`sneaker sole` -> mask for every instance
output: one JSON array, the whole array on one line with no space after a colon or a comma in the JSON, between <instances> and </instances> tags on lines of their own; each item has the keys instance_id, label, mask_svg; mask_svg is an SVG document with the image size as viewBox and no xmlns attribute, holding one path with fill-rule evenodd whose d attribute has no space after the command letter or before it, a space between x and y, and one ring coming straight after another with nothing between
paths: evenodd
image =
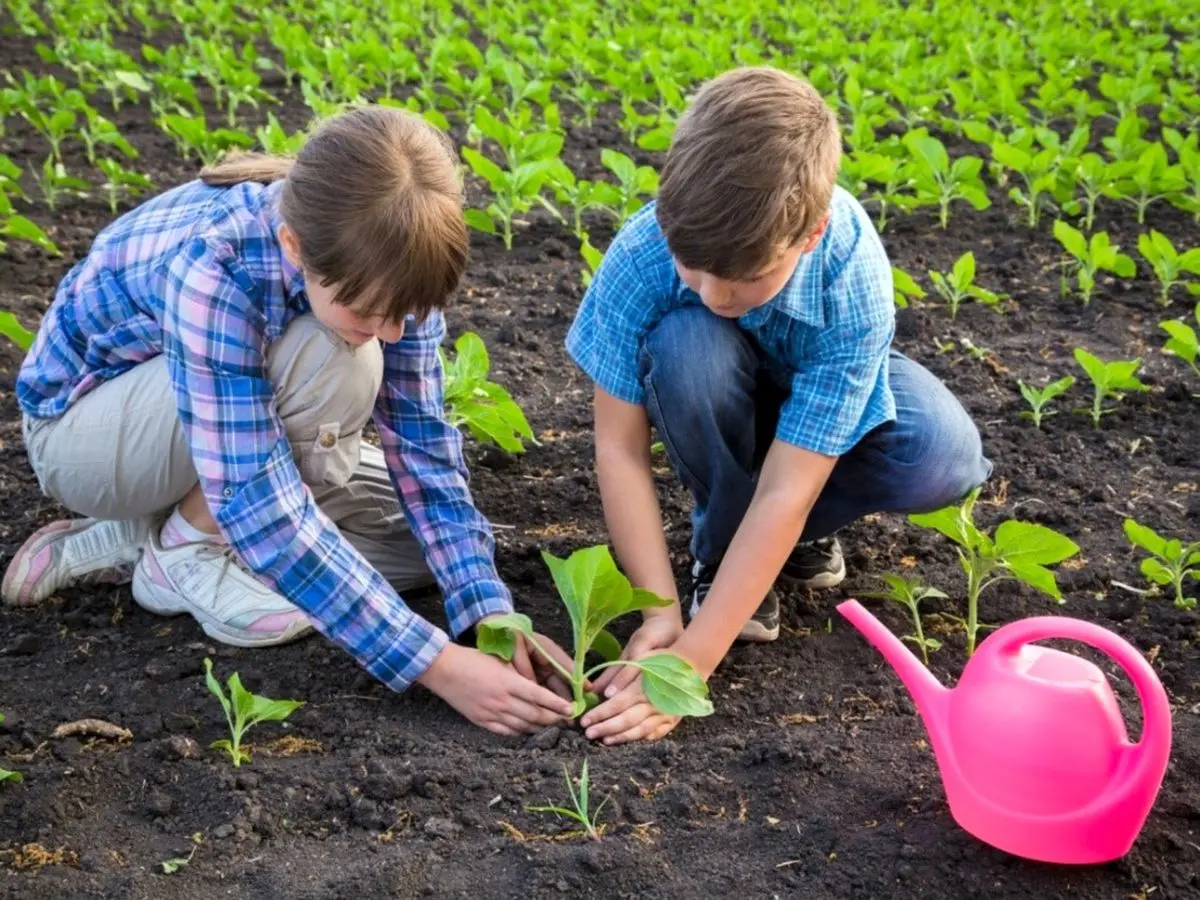
<instances>
[{"instance_id":1,"label":"sneaker sole","mask_svg":"<svg viewBox=\"0 0 1200 900\"><path fill-rule=\"evenodd\" d=\"M837 569L820 573L808 579L802 579L781 575L778 579L779 583L790 588L825 589L837 586L845 579L846 571L844 559L841 559Z\"/></svg>"},{"instance_id":2,"label":"sneaker sole","mask_svg":"<svg viewBox=\"0 0 1200 900\"><path fill-rule=\"evenodd\" d=\"M282 632L270 633L255 633L231 627L213 618L205 611L191 604L184 598L160 585L139 565L133 578L133 597L138 606L157 615L164 616L191 615L209 637L223 644L247 648L274 646L293 642L307 635L315 629L307 620L295 622Z\"/></svg>"},{"instance_id":3,"label":"sneaker sole","mask_svg":"<svg viewBox=\"0 0 1200 900\"><path fill-rule=\"evenodd\" d=\"M769 627L757 620L751 619L743 625L736 639L738 641L752 643L768 643L776 641L780 634L780 627L777 623L774 627ZM689 621L698 614L700 606L693 600L689 610Z\"/></svg>"},{"instance_id":4,"label":"sneaker sole","mask_svg":"<svg viewBox=\"0 0 1200 900\"><path fill-rule=\"evenodd\" d=\"M30 581L31 571L43 547L41 546L73 529L77 520L61 520L43 527L30 536L23 544L14 556L4 576L0 591L6 604L13 606L30 606L42 601L53 592L48 592L43 597L36 589L38 585L37 579Z\"/></svg>"}]
</instances>

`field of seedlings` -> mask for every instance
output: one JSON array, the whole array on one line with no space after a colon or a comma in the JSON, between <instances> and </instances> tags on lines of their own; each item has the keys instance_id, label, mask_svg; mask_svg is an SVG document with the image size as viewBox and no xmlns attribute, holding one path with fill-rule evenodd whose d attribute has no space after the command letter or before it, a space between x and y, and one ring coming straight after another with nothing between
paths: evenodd
<instances>
[{"instance_id":1,"label":"field of seedlings","mask_svg":"<svg viewBox=\"0 0 1200 900\"><path fill-rule=\"evenodd\" d=\"M541 553L560 556L608 542L593 470L590 384L565 354L564 339L586 285L619 225L653 196L675 122L697 84L735 66L769 64L806 76L836 109L845 135L842 181L874 218L895 269L898 347L946 381L978 422L995 473L971 507L933 517L874 516L842 532L849 576L840 588L785 597L780 641L736 648L710 681L713 715L687 719L662 742L601 747L573 727L502 739L472 726L422 687L394 695L319 636L279 649L239 650L211 642L190 618L160 619L134 605L128 586L72 588L38 607L0 610L0 898L665 897L945 898L1000 897L1171 900L1200 897L1200 6L1169 0L770 3L666 0L281 0L4 0L0 33L0 567L35 529L67 513L42 497L24 453L13 379L58 282L111 218L235 148L294 151L314 119L357 100L408 106L448 130L460 150L472 231L470 270L450 312L450 413L466 433L474 497L497 531L497 562L523 613L570 650L572 627ZM834 609L846 597L863 601L951 684L987 628L1030 615L1072 615L1114 630L1145 654L1167 689L1175 721L1171 765L1145 829L1129 855L1108 865L1072 869L1022 861L981 844L953 823L922 723L896 675ZM690 500L659 456L658 482L676 575L686 585ZM1009 519L1028 523L1056 549L1019 559L993 538ZM1135 736L1141 723L1131 689L1114 664L1093 655L1115 681ZM568 807L581 789L589 798L588 827L542 807ZM249 708L254 726L243 734L225 716ZM412 605L441 624L440 603L429 597ZM622 642L636 626L636 614L609 626Z\"/></svg>"}]
</instances>

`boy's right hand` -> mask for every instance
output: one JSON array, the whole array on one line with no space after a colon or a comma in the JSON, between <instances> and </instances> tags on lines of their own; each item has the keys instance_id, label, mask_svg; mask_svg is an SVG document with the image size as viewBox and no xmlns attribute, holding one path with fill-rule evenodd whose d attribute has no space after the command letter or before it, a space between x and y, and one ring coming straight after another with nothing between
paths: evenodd
<instances>
[{"instance_id":1,"label":"boy's right hand","mask_svg":"<svg viewBox=\"0 0 1200 900\"><path fill-rule=\"evenodd\" d=\"M644 623L634 632L621 655L620 660L638 660L655 652L671 647L682 634L684 629L680 610L677 602L673 607L644 613ZM631 666L615 666L604 670L595 682L595 691L607 699L621 692L639 676L639 670Z\"/></svg>"},{"instance_id":2,"label":"boy's right hand","mask_svg":"<svg viewBox=\"0 0 1200 900\"><path fill-rule=\"evenodd\" d=\"M473 648L449 643L418 680L473 723L498 734L509 735L532 732L546 726L564 723L571 712L570 702L522 675L511 665Z\"/></svg>"}]
</instances>

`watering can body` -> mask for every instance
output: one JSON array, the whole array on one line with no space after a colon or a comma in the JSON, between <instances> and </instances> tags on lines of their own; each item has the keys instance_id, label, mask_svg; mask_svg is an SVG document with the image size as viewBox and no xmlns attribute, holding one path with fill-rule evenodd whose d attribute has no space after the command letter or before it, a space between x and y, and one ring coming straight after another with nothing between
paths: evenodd
<instances>
[{"instance_id":1,"label":"watering can body","mask_svg":"<svg viewBox=\"0 0 1200 900\"><path fill-rule=\"evenodd\" d=\"M953 817L965 830L987 843L1012 854L1041 861L1078 864L1105 862L1125 855L1138 835L1159 790L1169 757L1171 734L1170 710L1165 691L1143 655L1121 638L1093 623L1062 617L1034 617L1005 625L983 642L968 662L956 688L946 690L892 633L854 600L837 608L891 662L915 700L931 740ZM1131 677L1144 710L1141 740L1132 744L1109 681L1098 667L1082 657L1031 643L1051 638L1068 638L1092 645L1116 659Z\"/></svg>"}]
</instances>

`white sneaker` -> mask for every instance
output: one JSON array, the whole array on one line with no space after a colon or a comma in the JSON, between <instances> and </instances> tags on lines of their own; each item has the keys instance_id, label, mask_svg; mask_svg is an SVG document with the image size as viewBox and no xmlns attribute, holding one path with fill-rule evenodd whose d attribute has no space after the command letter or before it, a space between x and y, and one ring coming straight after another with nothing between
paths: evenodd
<instances>
[{"instance_id":1,"label":"white sneaker","mask_svg":"<svg viewBox=\"0 0 1200 900\"><path fill-rule=\"evenodd\" d=\"M164 548L156 529L148 537L142 557L133 575L132 595L139 606L158 615L190 614L199 622L204 632L221 643L243 647L258 647L288 643L313 631L312 623L301 610L257 579L228 545L205 541Z\"/></svg>"},{"instance_id":2,"label":"white sneaker","mask_svg":"<svg viewBox=\"0 0 1200 900\"><path fill-rule=\"evenodd\" d=\"M102 583L121 584L129 581L151 527L151 519L117 520L82 519L56 521L35 532L15 554L6 571L0 591L6 604L17 606L33 605L72 585Z\"/></svg>"}]
</instances>

